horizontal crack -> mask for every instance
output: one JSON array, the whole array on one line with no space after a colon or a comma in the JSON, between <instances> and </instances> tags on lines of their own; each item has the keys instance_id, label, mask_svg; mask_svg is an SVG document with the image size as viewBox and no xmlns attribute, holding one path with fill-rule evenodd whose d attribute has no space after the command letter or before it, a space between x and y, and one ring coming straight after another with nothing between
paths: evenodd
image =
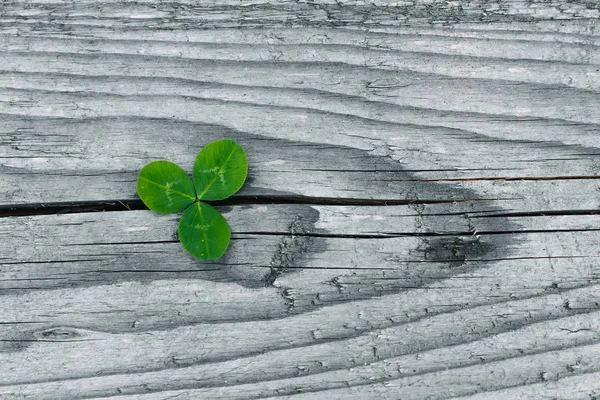
<instances>
[{"instance_id":1,"label":"horizontal crack","mask_svg":"<svg viewBox=\"0 0 600 400\"><path fill-rule=\"evenodd\" d=\"M0 206L0 217L42 215L59 214L80 213L93 212L116 211L137 210L148 209L140 200L108 200L106 201L90 201L68 202L58 202L44 203L26 204L8 205Z\"/></svg>"},{"instance_id":2,"label":"horizontal crack","mask_svg":"<svg viewBox=\"0 0 600 400\"><path fill-rule=\"evenodd\" d=\"M539 211L517 212L502 212L487 214L474 215L470 215L470 218L496 218L519 217L538 217L553 216L586 215L600 215L600 209L575 209L573 210L557 210Z\"/></svg>"},{"instance_id":3,"label":"horizontal crack","mask_svg":"<svg viewBox=\"0 0 600 400\"><path fill-rule=\"evenodd\" d=\"M434 204L507 200L494 198L456 199L370 199L324 197L298 196L293 195L285 196L253 196L244 195L235 196L225 200L210 202L208 203L217 206L252 205L277 204L297 204L351 206L386 206L420 204ZM55 202L30 204L20 204L0 206L0 217L41 215L98 212L115 211L144 210L148 208L140 200L106 200L100 201Z\"/></svg>"},{"instance_id":4,"label":"horizontal crack","mask_svg":"<svg viewBox=\"0 0 600 400\"><path fill-rule=\"evenodd\" d=\"M237 235L277 236L319 237L324 238L373 239L390 239L402 237L445 237L468 236L504 235L559 232L587 232L600 231L600 228L572 228L570 229L535 229L513 230L485 231L467 231L445 232L393 232L374 234L346 234L324 233L315 233L311 232L299 233L262 231L244 231L232 232L232 234Z\"/></svg>"},{"instance_id":5,"label":"horizontal crack","mask_svg":"<svg viewBox=\"0 0 600 400\"><path fill-rule=\"evenodd\" d=\"M375 181L390 182L456 182L479 181L543 181L566 180L596 180L600 179L600 176L546 176L538 177L532 176L530 177L482 177L460 178L423 179L391 179L377 180Z\"/></svg>"},{"instance_id":6,"label":"horizontal crack","mask_svg":"<svg viewBox=\"0 0 600 400\"><path fill-rule=\"evenodd\" d=\"M421 199L368 199L346 198L299 196L256 196L242 195L219 201L208 202L215 206L258 205L270 204L274 205L291 204L314 205L349 206L388 206L455 203L482 201L493 201L512 200L508 198L444 199L443 200ZM80 213L140 210L148 210L141 200L105 200L99 201L55 202L28 204L0 205L0 218L7 217L61 214ZM471 213L470 218L534 217L577 215L600 215L600 209L575 209L573 210L557 210L517 212L502 212L483 214ZM439 215L466 214L465 213L423 214L428 216Z\"/></svg>"}]
</instances>

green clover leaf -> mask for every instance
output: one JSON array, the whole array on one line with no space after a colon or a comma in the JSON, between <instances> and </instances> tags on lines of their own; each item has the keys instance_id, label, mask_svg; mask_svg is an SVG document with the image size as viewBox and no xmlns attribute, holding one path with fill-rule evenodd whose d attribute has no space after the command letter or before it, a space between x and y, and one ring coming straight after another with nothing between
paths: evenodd
<instances>
[{"instance_id":1,"label":"green clover leaf","mask_svg":"<svg viewBox=\"0 0 600 400\"><path fill-rule=\"evenodd\" d=\"M220 258L227 248L229 243L231 234L229 225L221 214L213 207L204 202L198 201L187 208L180 219L178 231L180 240L184 248L195 257L202 260L212 260Z\"/></svg>"},{"instance_id":2,"label":"green clover leaf","mask_svg":"<svg viewBox=\"0 0 600 400\"><path fill-rule=\"evenodd\" d=\"M137 184L137 191L139 196L147 207L156 212L162 214L166 214L178 212L184 209L196 200L196 195L193 183L185 171L177 165L168 161L161 160L152 162L144 166L140 172Z\"/></svg>"},{"instance_id":3,"label":"green clover leaf","mask_svg":"<svg viewBox=\"0 0 600 400\"><path fill-rule=\"evenodd\" d=\"M194 164L193 173L194 183L196 190L198 200L220 200L228 198L239 190L245 182L247 174L248 167L244 150L232 140L219 140L206 145L199 153Z\"/></svg>"},{"instance_id":4,"label":"green clover leaf","mask_svg":"<svg viewBox=\"0 0 600 400\"><path fill-rule=\"evenodd\" d=\"M215 208L200 200L222 200L236 193L243 185L246 179L248 167L244 149L232 140L226 139L210 143L201 150L196 159L193 170L193 182L182 168L173 163L163 160L151 162L141 169L136 186L139 197L150 210L163 214L173 213L185 210L179 223L178 234L183 247L193 256L201 260L214 260L222 256L226 250L230 241L231 231L225 219Z\"/></svg>"}]
</instances>

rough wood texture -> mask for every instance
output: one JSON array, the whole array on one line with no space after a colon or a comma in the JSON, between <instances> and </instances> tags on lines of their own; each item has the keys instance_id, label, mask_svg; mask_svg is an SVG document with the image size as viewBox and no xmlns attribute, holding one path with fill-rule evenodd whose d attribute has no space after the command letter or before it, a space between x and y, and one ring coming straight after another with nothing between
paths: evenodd
<instances>
[{"instance_id":1,"label":"rough wood texture","mask_svg":"<svg viewBox=\"0 0 600 400\"><path fill-rule=\"evenodd\" d=\"M51 0L0 2L0 352L0 398L5 399L465 399L600 399L600 146L600 8L596 1L475 0L471 1L175 1ZM189 170L202 144L225 136L245 146L250 162L249 181L237 197L219 206L232 226L233 242L225 257L213 263L199 263L184 252L176 237L177 216L159 216L141 208L134 190L138 170L149 161L168 158Z\"/></svg>"}]
</instances>

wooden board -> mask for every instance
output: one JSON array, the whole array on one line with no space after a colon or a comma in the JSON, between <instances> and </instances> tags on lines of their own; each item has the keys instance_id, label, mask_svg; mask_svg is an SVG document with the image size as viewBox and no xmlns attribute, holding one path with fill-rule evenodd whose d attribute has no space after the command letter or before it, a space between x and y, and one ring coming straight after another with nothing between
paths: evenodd
<instances>
[{"instance_id":1,"label":"wooden board","mask_svg":"<svg viewBox=\"0 0 600 400\"><path fill-rule=\"evenodd\" d=\"M461 399L588 399L600 396L600 297L596 283L600 272L600 8L595 1L336 1L175 1L3 1L0 11L0 398L13 399ZM231 247L222 259L207 264L194 260L181 248L176 233L178 215L159 216L144 209L135 192L136 175L146 162L168 158L189 171L202 145L225 136L245 147L250 163L249 180L237 196L218 205L233 229Z\"/></svg>"},{"instance_id":2,"label":"wooden board","mask_svg":"<svg viewBox=\"0 0 600 400\"><path fill-rule=\"evenodd\" d=\"M95 396L178 389L184 397L233 398L288 394L304 391L334 390L332 396L373 396L397 385L409 387L414 399L434 393L431 384L459 386L456 393L476 393L471 384L484 385L497 368L509 369L516 379L541 382L532 365L556 379L596 371L597 336L599 299L596 286L599 254L579 251L596 246L599 216L543 217L511 217L499 224L496 217L449 214L447 205L431 205L417 213L413 206L391 207L274 206L237 206L223 210L235 235L226 258L210 264L193 261L173 238L178 216L157 216L145 211L70 214L2 218L2 252L10 261L2 261L3 323L0 360L3 367L1 394L19 393L41 398ZM510 388L511 379L501 379L489 388ZM435 218L440 230L431 232L424 221ZM564 371L566 361L583 366ZM148 398L167 398L170 394L161 392ZM103 354L92 361L81 354ZM415 384L424 386L415 393Z\"/></svg>"}]
</instances>

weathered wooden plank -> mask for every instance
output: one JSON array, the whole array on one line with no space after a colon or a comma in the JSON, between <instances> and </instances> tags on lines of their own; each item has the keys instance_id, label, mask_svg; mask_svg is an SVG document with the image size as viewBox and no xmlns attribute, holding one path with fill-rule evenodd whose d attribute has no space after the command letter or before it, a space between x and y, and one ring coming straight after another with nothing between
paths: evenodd
<instances>
[{"instance_id":1,"label":"weathered wooden plank","mask_svg":"<svg viewBox=\"0 0 600 400\"><path fill-rule=\"evenodd\" d=\"M104 213L88 213L0 219L2 230L3 280L0 285L5 291L13 289L86 285L130 279L146 281L159 278L190 277L220 281L232 281L251 287L261 287L279 277L278 270L308 268L307 278L316 284L330 282L337 270L354 269L364 270L368 277L375 272L414 286L425 279L433 279L476 269L479 263L525 259L547 262L549 258L593 257L576 261L586 265L599 254L595 245L598 235L598 215L551 217L510 217L495 214L465 213L453 214L451 205L387 207L322 207L303 205L267 205L223 208L234 233L231 250L220 260L208 263L196 262L182 250L176 236L178 216L159 216L147 211ZM399 282L375 285L371 282L372 289L357 290L365 294L393 288ZM336 293L336 286L325 284L329 292Z\"/></svg>"},{"instance_id":2,"label":"weathered wooden plank","mask_svg":"<svg viewBox=\"0 0 600 400\"><path fill-rule=\"evenodd\" d=\"M416 207L346 207L286 205L232 207L223 209L235 233L230 256L212 265L191 262L173 238L177 217L138 211L0 218L3 233L2 250L2 286L21 285L4 291L1 336L4 393L42 398L156 393L147 398L166 398L173 394L189 398L241 398L289 395L303 391L333 398L373 398L387 390L409 390L413 397L471 394L481 390L503 390L518 381L543 382L596 371L597 331L598 221L599 216L506 216L452 213L452 205L435 204ZM490 380L497 369L509 370L512 378ZM119 270L132 272L114 279L105 277ZM104 354L92 361L80 354ZM96 272L84 283L87 268ZM80 259L63 267L60 260ZM251 270L262 263L261 276ZM241 254L246 257L241 265L234 258ZM87 257L92 265L80 261Z\"/></svg>"},{"instance_id":3,"label":"weathered wooden plank","mask_svg":"<svg viewBox=\"0 0 600 400\"><path fill-rule=\"evenodd\" d=\"M6 393L36 394L45 399L61 393L71 396L158 392L147 398L167 398L175 388L182 395L212 398L240 398L322 391L309 396L325 395L332 398L352 398L385 393L386 388L417 398L477 393L483 390L497 390L519 384L549 381L597 371L597 313L589 313L598 303L595 288L586 288L522 300L443 313L403 323L375 323L380 317L397 318L390 308L390 299L402 304L401 299L384 298L355 304L350 312L345 304L343 313L338 305L315 312L268 322L233 323L224 325L195 324L164 330L120 333L61 327L35 332L36 340L27 342L0 356L10 374L2 376L5 381L29 375L28 368L35 368L35 382L1 388ZM81 359L81 354L90 352L104 355L93 361ZM323 320L328 320L330 335L322 336ZM20 362L23 357L36 361L36 366ZM498 370L503 371L502 378L493 378ZM253 335L252 343L246 342L247 335ZM565 297L569 300L572 307L565 307ZM60 352L61 358L47 356Z\"/></svg>"},{"instance_id":4,"label":"weathered wooden plank","mask_svg":"<svg viewBox=\"0 0 600 400\"><path fill-rule=\"evenodd\" d=\"M351 139L359 149L339 145L349 137L341 133L338 144L310 143L300 140L265 141L265 136L246 135L210 124L173 122L166 120L120 119L116 115L108 119L78 121L66 120L28 119L3 123L2 138L7 144L3 149L3 178L7 189L2 194L3 204L62 201L122 199L136 198L135 183L139 169L150 160L167 158L190 168L197 151L208 141L222 137L233 137L247 149L251 164L250 181L242 193L252 195L277 193L332 197L431 200L499 199L498 207L523 211L567 209L598 209L597 158L589 148L573 153L572 146L542 146L543 151L533 145L529 148L516 142L496 141L479 143L450 136L428 136L423 129L412 132L413 142L395 148L396 155L404 158L400 164L392 155L378 155L382 148L367 137ZM270 127L305 135L305 130L289 119L284 111ZM480 150L483 161L476 167L479 158L470 160L453 151L471 145ZM239 124L252 125L253 106L240 106L237 110ZM151 115L162 111L152 107L153 102L135 101L135 107ZM107 104L97 97L88 97L90 103ZM437 140L437 149L419 150ZM115 110L128 108L128 103L115 103ZM321 140L331 141L333 136L322 132ZM218 106L205 115L219 116ZM264 125L256 121L256 131L264 131ZM185 100L180 106L188 108L192 104ZM111 145L116 142L120 143L117 153ZM339 125L339 121L331 121L331 126ZM383 138L383 132L377 131L376 135ZM444 181L444 179L465 179L456 181ZM171 103L171 110L176 110L176 104ZM408 135L408 130L403 129L401 134Z\"/></svg>"},{"instance_id":5,"label":"weathered wooden plank","mask_svg":"<svg viewBox=\"0 0 600 400\"><path fill-rule=\"evenodd\" d=\"M261 42L248 42L251 37L238 43L226 43L218 47L210 44L185 42L174 48L170 42L154 42L134 40L126 41L95 40L91 43L89 39L29 38L9 39L1 49L9 52L26 48L31 56L40 53L125 54L165 57L169 58L226 60L264 62L269 61L317 64L322 63L331 63L387 70L405 70L423 73L462 78L494 79L532 83L557 84L581 89L598 90L599 87L594 76L595 69L593 64L598 64L597 59L598 47L590 46L592 57L587 57L586 49L580 52L584 55L576 60L563 56L558 62L555 55L554 69L549 72L543 61L537 61L517 52L512 60L488 54L484 51L476 53L480 58L476 64L467 67L471 57L463 57L437 52L417 51L410 49L385 48L385 45L374 48L365 45L355 48L354 41L344 37L339 41L326 39L317 44L311 44L311 36L304 39L310 41L299 44L285 42L285 33L279 36L279 43L266 43L263 37ZM365 40L364 36L355 35L354 39ZM570 62L562 63L565 58ZM383 38L375 38L383 42ZM278 36L278 31L272 34Z\"/></svg>"},{"instance_id":6,"label":"weathered wooden plank","mask_svg":"<svg viewBox=\"0 0 600 400\"><path fill-rule=\"evenodd\" d=\"M550 382L543 382L526 386L517 386L513 388L469 396L463 396L459 398L471 400L486 399L494 400L510 398L517 400L531 399L537 396L553 397L562 399L581 400L592 398L598 396L599 390L597 382L600 377L600 374L594 373L589 373L581 376L571 377Z\"/></svg>"},{"instance_id":7,"label":"weathered wooden plank","mask_svg":"<svg viewBox=\"0 0 600 400\"><path fill-rule=\"evenodd\" d=\"M165 21L163 13L176 4L157 9L145 3L106 5L116 13L103 24L94 23L98 3L85 4L72 16L67 5L59 2L24 11L17 5L7 5L0 49L6 56L0 62L0 87L4 125L2 141L9 145L0 154L9 191L0 201L5 204L59 201L55 191L72 200L134 199L131 188L140 165L154 158L172 157L189 163L198 147L213 137L230 136L245 143L254 154L253 180L243 194L265 194L265 189L309 196L421 199L507 198L531 197L532 201L499 205L518 210L598 209L596 200L598 167L598 41L593 32L593 21L566 21L564 25L535 32L488 23L477 27L456 24L453 29L427 27L405 21L401 28L326 29L313 27L308 19L301 30L274 26L268 31L233 26L243 23L245 12L258 19L265 5L203 7L201 15L218 14L219 31L193 28L194 22ZM363 15L365 7L355 6L284 4L268 25L285 25L287 12L328 12L331 24L338 15ZM155 13L161 16L151 30L133 21L124 10L137 10L148 19ZM489 12L494 15L522 15L531 11L522 1ZM583 181L551 191L538 187L536 179L548 179L551 187L573 177ZM101 142L101 138L120 142L120 155ZM385 20L391 9L386 8L371 21ZM448 12L444 5L436 3L427 11ZM534 180L527 187L509 180L522 178ZM107 183L95 181L97 174L110 175ZM283 148L274 161L266 155L277 151L271 147ZM65 18L59 29L46 23ZM188 142L191 135L201 138L194 147ZM446 179L476 179L460 184ZM440 187L420 181L448 182ZM283 140L266 145L265 138ZM474 191L455 193L458 187ZM298 146L308 146L302 154Z\"/></svg>"},{"instance_id":8,"label":"weathered wooden plank","mask_svg":"<svg viewBox=\"0 0 600 400\"><path fill-rule=\"evenodd\" d=\"M386 0L374 4L351 1L328 1L300 2L289 0L278 2L241 2L232 0L216 3L211 0L196 2L187 0L158 5L153 0L119 2L112 0L97 1L85 1L74 11L69 1L34 1L31 7L25 7L18 1L8 1L3 5L4 17L7 22L57 23L66 25L86 23L97 26L112 26L147 27L150 21L157 27L185 27L189 25L209 28L250 26L269 27L291 24L298 26L313 26L325 28L340 27L386 28L408 25L427 26L463 26L499 30L524 28L529 31L536 31L541 28L558 32L595 34L594 24L600 13L593 1L580 0L567 3L559 0L531 4L525 0L508 2L478 0L464 3L406 1L402 3Z\"/></svg>"}]
</instances>

